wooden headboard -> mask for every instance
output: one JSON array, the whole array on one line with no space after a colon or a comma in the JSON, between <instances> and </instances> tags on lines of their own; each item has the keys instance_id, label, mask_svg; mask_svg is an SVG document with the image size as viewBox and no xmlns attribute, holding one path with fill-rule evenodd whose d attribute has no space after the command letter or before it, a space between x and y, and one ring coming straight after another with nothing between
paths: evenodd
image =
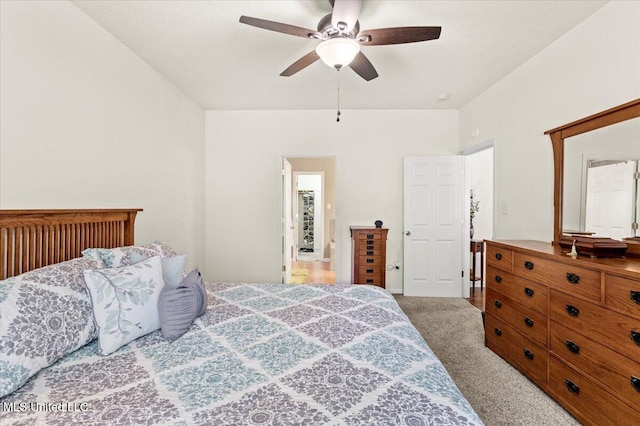
<instances>
[{"instance_id":1,"label":"wooden headboard","mask_svg":"<svg viewBox=\"0 0 640 426\"><path fill-rule=\"evenodd\" d=\"M62 209L60 210L0 210L0 280L8 278L41 267L81 256L81 252L87 248L111 248L121 246L134 245L134 227L136 214L143 209Z\"/></svg>"}]
</instances>

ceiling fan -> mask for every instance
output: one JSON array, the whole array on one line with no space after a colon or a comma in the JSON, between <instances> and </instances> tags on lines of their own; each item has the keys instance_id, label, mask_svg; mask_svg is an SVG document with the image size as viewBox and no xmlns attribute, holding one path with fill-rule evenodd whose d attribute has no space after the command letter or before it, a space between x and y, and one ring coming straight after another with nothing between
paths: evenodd
<instances>
[{"instance_id":1,"label":"ceiling fan","mask_svg":"<svg viewBox=\"0 0 640 426\"><path fill-rule=\"evenodd\" d=\"M361 46L387 45L418 42L436 39L440 37L441 27L433 27L419 26L386 28L360 31L360 25L358 20L363 0L329 0L333 8L333 12L321 18L317 26L317 31L278 22L245 16L240 16L240 22L252 26L282 33L322 41L315 49L295 62L282 72L280 76L290 76L302 70L320 59L328 65L339 70L347 65L367 82L379 76L369 59L360 50Z\"/></svg>"}]
</instances>

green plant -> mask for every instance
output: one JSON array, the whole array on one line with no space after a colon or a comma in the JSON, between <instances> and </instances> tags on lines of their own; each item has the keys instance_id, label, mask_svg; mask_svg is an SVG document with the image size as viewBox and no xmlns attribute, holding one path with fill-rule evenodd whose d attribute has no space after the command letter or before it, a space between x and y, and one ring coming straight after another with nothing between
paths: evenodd
<instances>
[{"instance_id":1,"label":"green plant","mask_svg":"<svg viewBox=\"0 0 640 426\"><path fill-rule=\"evenodd\" d=\"M472 221L478 211L479 213L479 204L480 202L475 200L475 194L473 189L471 189L470 192L470 217Z\"/></svg>"}]
</instances>

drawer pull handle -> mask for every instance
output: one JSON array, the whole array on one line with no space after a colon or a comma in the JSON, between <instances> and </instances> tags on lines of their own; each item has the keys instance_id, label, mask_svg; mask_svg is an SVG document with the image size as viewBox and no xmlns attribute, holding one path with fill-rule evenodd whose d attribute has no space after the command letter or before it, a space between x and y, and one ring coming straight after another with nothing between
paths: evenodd
<instances>
[{"instance_id":1,"label":"drawer pull handle","mask_svg":"<svg viewBox=\"0 0 640 426\"><path fill-rule=\"evenodd\" d=\"M374 269L366 269L366 273L374 273Z\"/></svg>"},{"instance_id":2,"label":"drawer pull handle","mask_svg":"<svg viewBox=\"0 0 640 426\"><path fill-rule=\"evenodd\" d=\"M534 268L534 263L529 261L525 261L524 263L524 267L528 270L533 270Z\"/></svg>"},{"instance_id":3,"label":"drawer pull handle","mask_svg":"<svg viewBox=\"0 0 640 426\"><path fill-rule=\"evenodd\" d=\"M498 300L496 300L495 299L494 304L497 308L501 308L502 307L502 303Z\"/></svg>"},{"instance_id":4,"label":"drawer pull handle","mask_svg":"<svg viewBox=\"0 0 640 426\"><path fill-rule=\"evenodd\" d=\"M634 342L636 345L640 346L640 332L631 331L630 334L631 338Z\"/></svg>"},{"instance_id":5,"label":"drawer pull handle","mask_svg":"<svg viewBox=\"0 0 640 426\"><path fill-rule=\"evenodd\" d=\"M502 330L497 327L494 328L494 332L497 336L501 336L502 334Z\"/></svg>"},{"instance_id":6,"label":"drawer pull handle","mask_svg":"<svg viewBox=\"0 0 640 426\"><path fill-rule=\"evenodd\" d=\"M525 295L529 297L533 297L534 293L534 290L530 289L532 288L525 287L524 291Z\"/></svg>"},{"instance_id":7,"label":"drawer pull handle","mask_svg":"<svg viewBox=\"0 0 640 426\"><path fill-rule=\"evenodd\" d=\"M636 391L640 392L640 378L633 376L632 375L630 380L632 385Z\"/></svg>"},{"instance_id":8,"label":"drawer pull handle","mask_svg":"<svg viewBox=\"0 0 640 426\"><path fill-rule=\"evenodd\" d=\"M580 351L580 346L575 343L569 340L566 340L565 344L568 350L573 353L578 354Z\"/></svg>"},{"instance_id":9,"label":"drawer pull handle","mask_svg":"<svg viewBox=\"0 0 640 426\"><path fill-rule=\"evenodd\" d=\"M497 283L501 283L502 281L502 277L498 275L495 276L495 280Z\"/></svg>"},{"instance_id":10,"label":"drawer pull handle","mask_svg":"<svg viewBox=\"0 0 640 426\"><path fill-rule=\"evenodd\" d=\"M368 245L374 244L374 241L372 240L367 240L366 243Z\"/></svg>"},{"instance_id":11,"label":"drawer pull handle","mask_svg":"<svg viewBox=\"0 0 640 426\"><path fill-rule=\"evenodd\" d=\"M367 245L366 249L369 250L374 250L374 246L372 245Z\"/></svg>"},{"instance_id":12,"label":"drawer pull handle","mask_svg":"<svg viewBox=\"0 0 640 426\"><path fill-rule=\"evenodd\" d=\"M374 263L374 259L366 259L366 263Z\"/></svg>"},{"instance_id":13,"label":"drawer pull handle","mask_svg":"<svg viewBox=\"0 0 640 426\"><path fill-rule=\"evenodd\" d=\"M372 234L367 234L367 239L374 239L374 235Z\"/></svg>"},{"instance_id":14,"label":"drawer pull handle","mask_svg":"<svg viewBox=\"0 0 640 426\"><path fill-rule=\"evenodd\" d=\"M374 255L374 251L372 250L368 250L366 253L366 255Z\"/></svg>"},{"instance_id":15,"label":"drawer pull handle","mask_svg":"<svg viewBox=\"0 0 640 426\"><path fill-rule=\"evenodd\" d=\"M579 316L579 309L572 305L566 305L566 310L568 314L569 315L575 317ZM639 340L640 338L640 332L639 334Z\"/></svg>"},{"instance_id":16,"label":"drawer pull handle","mask_svg":"<svg viewBox=\"0 0 640 426\"><path fill-rule=\"evenodd\" d=\"M532 360L534 359L534 354L529 350L525 348L523 351L524 355L527 359Z\"/></svg>"},{"instance_id":17,"label":"drawer pull handle","mask_svg":"<svg viewBox=\"0 0 640 426\"><path fill-rule=\"evenodd\" d=\"M499 262L502 258L502 254L500 253L496 253L495 256L495 257Z\"/></svg>"},{"instance_id":18,"label":"drawer pull handle","mask_svg":"<svg viewBox=\"0 0 640 426\"><path fill-rule=\"evenodd\" d=\"M366 283L372 283L375 281L372 279L366 279Z\"/></svg>"},{"instance_id":19,"label":"drawer pull handle","mask_svg":"<svg viewBox=\"0 0 640 426\"><path fill-rule=\"evenodd\" d=\"M529 327L533 327L534 325L534 321L528 317L524 317L524 323Z\"/></svg>"},{"instance_id":20,"label":"drawer pull handle","mask_svg":"<svg viewBox=\"0 0 640 426\"><path fill-rule=\"evenodd\" d=\"M573 393L578 394L579 394L579 386L575 384L575 383L568 379L566 379L565 382L568 390Z\"/></svg>"},{"instance_id":21,"label":"drawer pull handle","mask_svg":"<svg viewBox=\"0 0 640 426\"><path fill-rule=\"evenodd\" d=\"M640 304L640 291L630 291L630 296L631 300L637 304Z\"/></svg>"},{"instance_id":22,"label":"drawer pull handle","mask_svg":"<svg viewBox=\"0 0 640 426\"><path fill-rule=\"evenodd\" d=\"M567 281L572 284L578 284L580 280L580 279L579 275L572 273L567 273L566 276Z\"/></svg>"}]
</instances>

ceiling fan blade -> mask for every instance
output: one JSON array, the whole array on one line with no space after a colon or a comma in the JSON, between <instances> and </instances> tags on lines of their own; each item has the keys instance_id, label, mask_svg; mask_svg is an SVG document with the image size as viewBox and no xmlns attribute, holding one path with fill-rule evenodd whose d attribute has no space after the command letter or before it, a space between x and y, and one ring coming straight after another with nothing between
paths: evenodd
<instances>
[{"instance_id":1,"label":"ceiling fan blade","mask_svg":"<svg viewBox=\"0 0 640 426\"><path fill-rule=\"evenodd\" d=\"M321 37L321 35L316 31L283 23L245 16L244 15L240 17L239 22L249 25L277 32L307 38L312 38Z\"/></svg>"},{"instance_id":2,"label":"ceiling fan blade","mask_svg":"<svg viewBox=\"0 0 640 426\"><path fill-rule=\"evenodd\" d=\"M334 0L331 25L343 31L351 31L355 26L359 16L362 5L362 0Z\"/></svg>"},{"instance_id":3,"label":"ceiling fan blade","mask_svg":"<svg viewBox=\"0 0 640 426\"><path fill-rule=\"evenodd\" d=\"M359 52L352 61L349 66L360 76L367 81L369 81L377 77L378 77L378 73L373 66L366 56L361 52Z\"/></svg>"},{"instance_id":4,"label":"ceiling fan blade","mask_svg":"<svg viewBox=\"0 0 640 426\"><path fill-rule=\"evenodd\" d=\"M367 46L378 45L386 45L408 43L424 41L436 39L440 38L441 27L397 27L395 28L387 28L361 31L357 38L361 45Z\"/></svg>"},{"instance_id":5,"label":"ceiling fan blade","mask_svg":"<svg viewBox=\"0 0 640 426\"><path fill-rule=\"evenodd\" d=\"M307 67L315 62L320 58L315 50L311 51L311 52L299 59L282 72L279 76L284 76L288 77L298 72Z\"/></svg>"}]
</instances>

